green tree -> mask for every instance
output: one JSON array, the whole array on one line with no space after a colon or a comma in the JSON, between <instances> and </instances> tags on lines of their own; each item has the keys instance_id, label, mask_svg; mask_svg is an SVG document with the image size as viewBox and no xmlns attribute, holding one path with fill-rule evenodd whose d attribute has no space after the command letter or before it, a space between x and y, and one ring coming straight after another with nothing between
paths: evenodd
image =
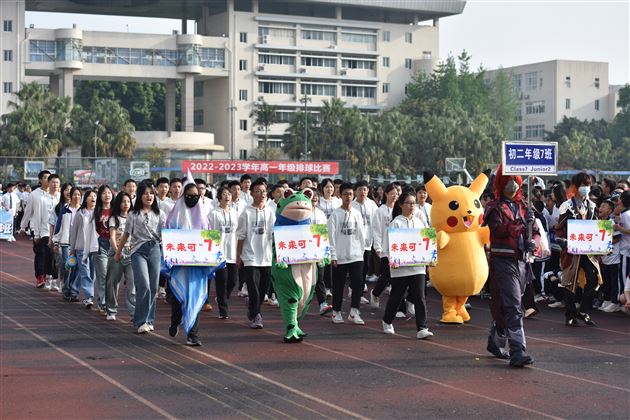
<instances>
[{"instance_id":1,"label":"green tree","mask_svg":"<svg viewBox=\"0 0 630 420\"><path fill-rule=\"evenodd\" d=\"M264 160L268 160L268 135L269 127L277 121L277 115L276 117L277 107L274 106L267 103L263 100L262 102L256 104L256 107L251 111L250 118L254 118L254 124L259 127L264 127L263 157Z\"/></svg>"},{"instance_id":2,"label":"green tree","mask_svg":"<svg viewBox=\"0 0 630 420\"><path fill-rule=\"evenodd\" d=\"M298 159L303 158L304 148L305 116L301 110L293 114L289 127L285 132L283 136L283 151L292 159ZM316 150L317 141L315 137L316 130L315 121L312 114L309 114L307 122L308 138L308 150L311 151Z\"/></svg>"},{"instance_id":3,"label":"green tree","mask_svg":"<svg viewBox=\"0 0 630 420\"><path fill-rule=\"evenodd\" d=\"M151 167L159 167L164 166L165 160L165 150L155 146L153 146L145 150L142 156L143 160L150 162Z\"/></svg>"}]
</instances>

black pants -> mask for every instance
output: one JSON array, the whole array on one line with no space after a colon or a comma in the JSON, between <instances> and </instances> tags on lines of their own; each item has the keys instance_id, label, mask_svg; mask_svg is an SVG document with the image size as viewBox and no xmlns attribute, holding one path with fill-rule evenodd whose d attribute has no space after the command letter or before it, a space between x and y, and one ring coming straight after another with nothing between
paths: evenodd
<instances>
[{"instance_id":1,"label":"black pants","mask_svg":"<svg viewBox=\"0 0 630 420\"><path fill-rule=\"evenodd\" d=\"M579 262L579 268L585 272L586 282L582 291L580 308L580 312L586 314L591 314L598 280L598 273L596 268L590 261L587 256L581 255ZM577 317L577 309L575 305L576 299L576 295L568 289L565 289L565 301L566 309L565 316L568 318L573 318Z\"/></svg>"},{"instance_id":2,"label":"black pants","mask_svg":"<svg viewBox=\"0 0 630 420\"><path fill-rule=\"evenodd\" d=\"M324 275L325 271L324 267L317 267L317 281L315 287L315 292L318 303L320 305L326 301L326 288L324 282Z\"/></svg>"},{"instance_id":3,"label":"black pants","mask_svg":"<svg viewBox=\"0 0 630 420\"><path fill-rule=\"evenodd\" d=\"M542 279L543 275L546 270L546 261L535 261L532 265L532 270L534 275L534 279L532 281L535 294L542 294L543 288L543 283Z\"/></svg>"},{"instance_id":4,"label":"black pants","mask_svg":"<svg viewBox=\"0 0 630 420\"><path fill-rule=\"evenodd\" d=\"M219 312L220 316L228 317L228 302L237 281L237 271L236 264L228 263L225 268L218 270L215 274L215 282L217 298L217 302L219 307Z\"/></svg>"},{"instance_id":5,"label":"black pants","mask_svg":"<svg viewBox=\"0 0 630 420\"><path fill-rule=\"evenodd\" d=\"M350 278L350 286L353 291L351 299L351 307L359 309L361 294L355 291L362 290L362 282L361 278L363 270L363 261L354 262L345 264L339 264L332 269L333 273L333 277L332 282L333 288L332 292L333 296L333 311L340 311L342 306L343 298L343 293L347 274Z\"/></svg>"},{"instance_id":6,"label":"black pants","mask_svg":"<svg viewBox=\"0 0 630 420\"><path fill-rule=\"evenodd\" d=\"M620 263L608 265L606 264L600 264L600 268L603 282L601 289L604 301L611 301L618 304L619 290L619 280Z\"/></svg>"},{"instance_id":7,"label":"black pants","mask_svg":"<svg viewBox=\"0 0 630 420\"><path fill-rule=\"evenodd\" d=\"M326 289L332 289L332 265L327 265L323 270L323 281Z\"/></svg>"},{"instance_id":8,"label":"black pants","mask_svg":"<svg viewBox=\"0 0 630 420\"><path fill-rule=\"evenodd\" d=\"M49 237L47 236L38 240L33 239L34 265L35 276L46 275L51 275L55 278L59 277L57 276L54 264L54 253L48 245Z\"/></svg>"},{"instance_id":9,"label":"black pants","mask_svg":"<svg viewBox=\"0 0 630 420\"><path fill-rule=\"evenodd\" d=\"M380 275L378 280L372 292L373 296L379 297L380 295L390 282L390 269L388 260L387 256L380 259Z\"/></svg>"},{"instance_id":10,"label":"black pants","mask_svg":"<svg viewBox=\"0 0 630 420\"><path fill-rule=\"evenodd\" d=\"M371 256L372 252L371 249L369 250L364 250L363 263L363 280L365 280L365 277L370 273L371 269L371 262L372 258Z\"/></svg>"},{"instance_id":11,"label":"black pants","mask_svg":"<svg viewBox=\"0 0 630 420\"><path fill-rule=\"evenodd\" d=\"M176 297L170 293L170 288L168 298L171 304L171 326L180 326L182 319L182 305ZM198 337L198 331L199 317L197 316L194 324L188 334L188 337Z\"/></svg>"},{"instance_id":12,"label":"black pants","mask_svg":"<svg viewBox=\"0 0 630 420\"><path fill-rule=\"evenodd\" d=\"M386 306L383 321L386 323L391 324L395 318L395 315L404 299L405 290L408 292L407 300L414 303L416 324L417 330L427 328L426 322L427 316L425 294L425 274L418 274L414 275L401 277L391 277L390 281L392 285L392 289Z\"/></svg>"},{"instance_id":13,"label":"black pants","mask_svg":"<svg viewBox=\"0 0 630 420\"><path fill-rule=\"evenodd\" d=\"M271 267L265 267L245 266L242 273L245 278L244 280L247 285L248 293L248 299L249 303L248 308L248 319L253 320L256 316L256 315L261 313L261 305L265 293L268 289L271 278Z\"/></svg>"}]
</instances>

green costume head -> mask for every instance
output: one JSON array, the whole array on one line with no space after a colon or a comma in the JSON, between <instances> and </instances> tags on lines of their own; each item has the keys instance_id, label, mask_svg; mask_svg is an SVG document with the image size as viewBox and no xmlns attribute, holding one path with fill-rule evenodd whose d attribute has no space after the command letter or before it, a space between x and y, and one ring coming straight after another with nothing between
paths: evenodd
<instances>
[{"instance_id":1,"label":"green costume head","mask_svg":"<svg viewBox=\"0 0 630 420\"><path fill-rule=\"evenodd\" d=\"M310 224L310 220L312 212L312 206L311 197L313 196L313 192L309 189L295 192L290 188L284 191L284 198L280 199L278 205L276 212L276 220L275 224L279 226L287 225Z\"/></svg>"}]
</instances>

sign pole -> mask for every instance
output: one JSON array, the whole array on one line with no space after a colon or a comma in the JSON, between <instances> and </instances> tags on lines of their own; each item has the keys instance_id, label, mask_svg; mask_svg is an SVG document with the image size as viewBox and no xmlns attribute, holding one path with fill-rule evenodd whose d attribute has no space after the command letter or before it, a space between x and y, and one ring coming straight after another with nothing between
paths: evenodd
<instances>
[{"instance_id":1,"label":"sign pole","mask_svg":"<svg viewBox=\"0 0 630 420\"><path fill-rule=\"evenodd\" d=\"M532 204L531 200L532 194L532 177L531 175L527 177L528 192L527 197L527 210L532 212ZM528 240L531 241L533 233L533 222L528 222ZM527 251L526 258L527 262L530 262L532 259L531 251Z\"/></svg>"}]
</instances>

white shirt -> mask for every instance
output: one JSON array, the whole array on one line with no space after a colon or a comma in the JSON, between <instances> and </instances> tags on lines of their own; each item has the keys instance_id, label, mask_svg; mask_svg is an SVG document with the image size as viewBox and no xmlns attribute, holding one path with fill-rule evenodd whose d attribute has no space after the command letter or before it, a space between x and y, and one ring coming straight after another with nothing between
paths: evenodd
<instances>
[{"instance_id":1,"label":"white shirt","mask_svg":"<svg viewBox=\"0 0 630 420\"><path fill-rule=\"evenodd\" d=\"M373 247L381 259L382 258L387 257L388 243L388 237L387 232L392 216L393 209L390 209L386 204L382 204L378 209L375 215L374 222L374 228Z\"/></svg>"},{"instance_id":2,"label":"white shirt","mask_svg":"<svg viewBox=\"0 0 630 420\"><path fill-rule=\"evenodd\" d=\"M630 234L622 233L621 240L618 244L620 250L620 254L626 257L630 257ZM620 216L619 224L626 229L630 229L630 208L621 213Z\"/></svg>"},{"instance_id":3,"label":"white shirt","mask_svg":"<svg viewBox=\"0 0 630 420\"><path fill-rule=\"evenodd\" d=\"M424 205L417 204L414 216L420 219L427 227L431 227L431 213L432 205L426 201Z\"/></svg>"},{"instance_id":4,"label":"white shirt","mask_svg":"<svg viewBox=\"0 0 630 420\"><path fill-rule=\"evenodd\" d=\"M211 213L214 208L212 202L212 200L205 196L201 197L199 201L201 205L202 209L202 214L209 218Z\"/></svg>"},{"instance_id":5,"label":"white shirt","mask_svg":"<svg viewBox=\"0 0 630 420\"><path fill-rule=\"evenodd\" d=\"M174 206L175 202L170 198L166 196L163 200L158 198L157 199L158 201L158 205L161 211L162 211L167 217Z\"/></svg>"},{"instance_id":6,"label":"white shirt","mask_svg":"<svg viewBox=\"0 0 630 420\"><path fill-rule=\"evenodd\" d=\"M342 203L339 198L333 196L330 200L326 200L323 196L320 196L320 199L318 203L318 208L323 211L327 218L329 218L335 209L340 207Z\"/></svg>"},{"instance_id":7,"label":"white shirt","mask_svg":"<svg viewBox=\"0 0 630 420\"><path fill-rule=\"evenodd\" d=\"M339 208L335 209L328 219L328 223L329 239L331 251L331 260L336 260L338 264L346 264L363 261L363 257L366 239L364 233L362 216L359 211L352 207L349 211Z\"/></svg>"},{"instance_id":8,"label":"white shirt","mask_svg":"<svg viewBox=\"0 0 630 420\"><path fill-rule=\"evenodd\" d=\"M251 205L247 204L245 200L241 198L239 198L239 200L235 202L233 201L231 202L230 207L236 211L238 216L240 217L240 216L247 207Z\"/></svg>"},{"instance_id":9,"label":"white shirt","mask_svg":"<svg viewBox=\"0 0 630 420\"><path fill-rule=\"evenodd\" d=\"M389 232L389 228L423 228L430 226L426 224L421 219L415 216L410 219L408 219L402 215L399 215L393 220L389 224L388 232ZM391 268L390 273L391 277L404 277L419 274L426 274L426 267L422 266L415 266L413 267L407 267ZM390 250L388 245L387 251L388 259ZM389 239L389 233L387 235Z\"/></svg>"},{"instance_id":10,"label":"white shirt","mask_svg":"<svg viewBox=\"0 0 630 420\"><path fill-rule=\"evenodd\" d=\"M18 210L20 202L20 199L17 193L14 190L13 192L2 195L1 202L2 207L9 212L13 216L15 216Z\"/></svg>"},{"instance_id":11,"label":"white shirt","mask_svg":"<svg viewBox=\"0 0 630 420\"><path fill-rule=\"evenodd\" d=\"M240 199L246 201L244 202L248 205L251 205L253 202L253 197L252 197L250 192L241 190L240 195Z\"/></svg>"},{"instance_id":12,"label":"white shirt","mask_svg":"<svg viewBox=\"0 0 630 420\"><path fill-rule=\"evenodd\" d=\"M554 206L551 213L549 211L546 206L543 210L543 216L545 217L547 224L547 228L550 233L555 227L558 221L560 214L559 209L558 207L554 205Z\"/></svg>"},{"instance_id":13,"label":"white shirt","mask_svg":"<svg viewBox=\"0 0 630 420\"><path fill-rule=\"evenodd\" d=\"M236 236L238 241L243 241L240 258L243 262L244 266L269 267L272 265L272 244L273 228L275 221L275 214L271 209L266 206L261 209L256 208L252 206L247 206L239 216Z\"/></svg>"},{"instance_id":14,"label":"white shirt","mask_svg":"<svg viewBox=\"0 0 630 420\"><path fill-rule=\"evenodd\" d=\"M366 238L365 250L369 250L372 248L373 240L373 220L378 208L376 204L372 199L366 198L363 203L359 203L356 199L351 203L353 207L360 212L363 221L362 225L364 230L364 234Z\"/></svg>"},{"instance_id":15,"label":"white shirt","mask_svg":"<svg viewBox=\"0 0 630 420\"><path fill-rule=\"evenodd\" d=\"M314 208L311 218L311 224L327 224L327 219L325 214L318 208Z\"/></svg>"},{"instance_id":16,"label":"white shirt","mask_svg":"<svg viewBox=\"0 0 630 420\"><path fill-rule=\"evenodd\" d=\"M32 193L21 223L21 229L25 229L30 224L30 228L36 240L50 235L48 220L49 220L49 214L55 207L59 200L60 194L58 193L54 196L38 188Z\"/></svg>"},{"instance_id":17,"label":"white shirt","mask_svg":"<svg viewBox=\"0 0 630 420\"><path fill-rule=\"evenodd\" d=\"M238 222L238 216L235 210L228 208L227 212L220 207L216 207L211 213L209 219L210 225L212 229L221 232L221 244L227 263L235 264L236 256L236 247L237 243L236 238L236 234Z\"/></svg>"}]
</instances>

